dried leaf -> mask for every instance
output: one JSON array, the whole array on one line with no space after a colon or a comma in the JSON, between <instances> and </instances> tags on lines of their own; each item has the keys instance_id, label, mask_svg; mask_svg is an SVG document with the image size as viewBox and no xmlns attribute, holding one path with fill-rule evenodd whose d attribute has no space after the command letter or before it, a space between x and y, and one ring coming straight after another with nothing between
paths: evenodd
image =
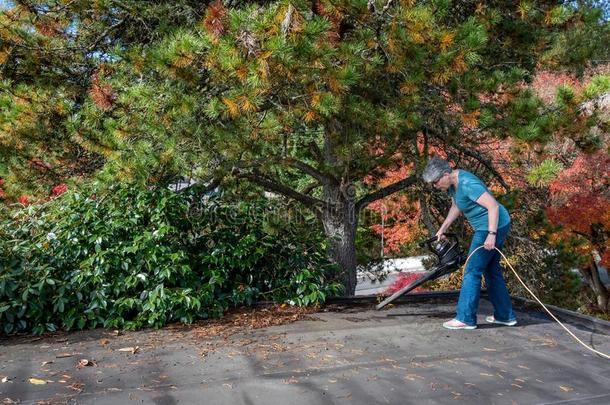
<instances>
[{"instance_id":1,"label":"dried leaf","mask_svg":"<svg viewBox=\"0 0 610 405\"><path fill-rule=\"evenodd\" d=\"M91 361L87 359L81 359L76 367L79 368L79 369L85 367L92 366L96 365L94 361Z\"/></svg>"},{"instance_id":2,"label":"dried leaf","mask_svg":"<svg viewBox=\"0 0 610 405\"><path fill-rule=\"evenodd\" d=\"M46 366L44 365L55 363L52 361L43 361L41 364L41 366Z\"/></svg>"},{"instance_id":3,"label":"dried leaf","mask_svg":"<svg viewBox=\"0 0 610 405\"><path fill-rule=\"evenodd\" d=\"M118 351L123 352L131 352L132 354L136 354L139 350L139 346L134 346L136 347L126 347L118 349Z\"/></svg>"},{"instance_id":4,"label":"dried leaf","mask_svg":"<svg viewBox=\"0 0 610 405\"><path fill-rule=\"evenodd\" d=\"M84 388L84 384L76 382L72 384L67 387L69 388L80 393L81 392L82 392Z\"/></svg>"},{"instance_id":5,"label":"dried leaf","mask_svg":"<svg viewBox=\"0 0 610 405\"><path fill-rule=\"evenodd\" d=\"M30 378L29 381L31 384L38 385L44 385L48 383L44 380L39 379L35 378Z\"/></svg>"},{"instance_id":6,"label":"dried leaf","mask_svg":"<svg viewBox=\"0 0 610 405\"><path fill-rule=\"evenodd\" d=\"M10 381L8 377L6 376L4 377L3 377L1 381L2 383L6 383L6 382Z\"/></svg>"},{"instance_id":7,"label":"dried leaf","mask_svg":"<svg viewBox=\"0 0 610 405\"><path fill-rule=\"evenodd\" d=\"M574 388L567 386L560 385L560 389L565 392L569 392L574 390Z\"/></svg>"}]
</instances>

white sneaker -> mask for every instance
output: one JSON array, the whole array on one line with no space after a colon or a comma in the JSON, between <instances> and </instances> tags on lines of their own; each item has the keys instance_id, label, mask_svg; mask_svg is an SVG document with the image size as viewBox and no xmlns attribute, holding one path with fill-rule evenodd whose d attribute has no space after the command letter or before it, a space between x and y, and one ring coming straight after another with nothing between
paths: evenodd
<instances>
[{"instance_id":1,"label":"white sneaker","mask_svg":"<svg viewBox=\"0 0 610 405\"><path fill-rule=\"evenodd\" d=\"M487 316L485 319L488 323L505 325L506 326L513 326L517 324L517 320L516 319L509 321L501 321L495 320L494 316L493 315L491 316Z\"/></svg>"},{"instance_id":2,"label":"white sneaker","mask_svg":"<svg viewBox=\"0 0 610 405\"><path fill-rule=\"evenodd\" d=\"M456 319L451 320L443 323L443 327L448 328L446 329L457 330L461 329L470 330L475 329L478 327L475 325L468 325Z\"/></svg>"}]
</instances>

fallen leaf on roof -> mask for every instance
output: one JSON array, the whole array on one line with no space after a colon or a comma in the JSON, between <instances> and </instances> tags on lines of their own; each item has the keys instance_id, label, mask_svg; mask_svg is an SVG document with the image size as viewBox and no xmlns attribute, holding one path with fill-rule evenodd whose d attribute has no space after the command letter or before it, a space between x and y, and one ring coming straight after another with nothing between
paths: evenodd
<instances>
[{"instance_id":1,"label":"fallen leaf on roof","mask_svg":"<svg viewBox=\"0 0 610 405\"><path fill-rule=\"evenodd\" d=\"M139 346L134 346L136 347L126 347L118 349L118 351L123 352L131 352L132 354L136 354L139 350Z\"/></svg>"},{"instance_id":2,"label":"fallen leaf on roof","mask_svg":"<svg viewBox=\"0 0 610 405\"><path fill-rule=\"evenodd\" d=\"M521 387L523 386L513 383L510 385L520 389L524 387Z\"/></svg>"},{"instance_id":3,"label":"fallen leaf on roof","mask_svg":"<svg viewBox=\"0 0 610 405\"><path fill-rule=\"evenodd\" d=\"M11 404L15 404L19 403L15 401L10 398L6 397L8 398L4 398L2 403L7 405Z\"/></svg>"},{"instance_id":4,"label":"fallen leaf on roof","mask_svg":"<svg viewBox=\"0 0 610 405\"><path fill-rule=\"evenodd\" d=\"M494 376L494 375L486 373L480 373L481 376L486 376L490 377Z\"/></svg>"},{"instance_id":5,"label":"fallen leaf on roof","mask_svg":"<svg viewBox=\"0 0 610 405\"><path fill-rule=\"evenodd\" d=\"M86 359L81 359L78 364L77 367L77 368L81 369L80 368L92 366L96 365L96 363L94 361Z\"/></svg>"},{"instance_id":6,"label":"fallen leaf on roof","mask_svg":"<svg viewBox=\"0 0 610 405\"><path fill-rule=\"evenodd\" d=\"M48 364L52 364L54 362L52 361L43 361L41 364L41 366L44 366Z\"/></svg>"},{"instance_id":7,"label":"fallen leaf on roof","mask_svg":"<svg viewBox=\"0 0 610 405\"><path fill-rule=\"evenodd\" d=\"M69 388L80 393L81 392L82 392L84 388L84 384L77 382L74 383L66 387Z\"/></svg>"},{"instance_id":8,"label":"fallen leaf on roof","mask_svg":"<svg viewBox=\"0 0 610 405\"><path fill-rule=\"evenodd\" d=\"M109 344L109 340L107 339L102 339L100 342L101 345L104 346L105 346Z\"/></svg>"},{"instance_id":9,"label":"fallen leaf on roof","mask_svg":"<svg viewBox=\"0 0 610 405\"><path fill-rule=\"evenodd\" d=\"M35 378L30 378L29 381L31 384L36 385L44 385L48 383L44 380L39 379Z\"/></svg>"},{"instance_id":10,"label":"fallen leaf on roof","mask_svg":"<svg viewBox=\"0 0 610 405\"><path fill-rule=\"evenodd\" d=\"M524 369L525 369L529 370L530 368L526 366L522 365L518 365L517 367Z\"/></svg>"},{"instance_id":11,"label":"fallen leaf on roof","mask_svg":"<svg viewBox=\"0 0 610 405\"><path fill-rule=\"evenodd\" d=\"M565 392L569 392L574 390L574 388L567 386L560 385L560 389Z\"/></svg>"},{"instance_id":12,"label":"fallen leaf on roof","mask_svg":"<svg viewBox=\"0 0 610 405\"><path fill-rule=\"evenodd\" d=\"M3 380L0 380L2 383L5 383L10 381L10 379L6 376L1 379Z\"/></svg>"},{"instance_id":13,"label":"fallen leaf on roof","mask_svg":"<svg viewBox=\"0 0 610 405\"><path fill-rule=\"evenodd\" d=\"M491 348L485 348L484 346L483 350L485 351L494 352L498 350Z\"/></svg>"},{"instance_id":14,"label":"fallen leaf on roof","mask_svg":"<svg viewBox=\"0 0 610 405\"><path fill-rule=\"evenodd\" d=\"M56 354L56 358L64 358L71 357L75 354L67 353L61 353L57 355Z\"/></svg>"}]
</instances>

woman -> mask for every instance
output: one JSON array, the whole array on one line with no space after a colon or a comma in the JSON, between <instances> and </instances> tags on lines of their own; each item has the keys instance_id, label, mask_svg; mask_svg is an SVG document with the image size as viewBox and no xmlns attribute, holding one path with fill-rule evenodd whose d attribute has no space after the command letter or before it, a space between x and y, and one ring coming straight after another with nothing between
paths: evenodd
<instances>
[{"instance_id":1,"label":"woman","mask_svg":"<svg viewBox=\"0 0 610 405\"><path fill-rule=\"evenodd\" d=\"M488 296L494 308L494 315L485 317L487 322L510 326L516 325L517 321L513 311L510 297L500 268L500 254L494 247L501 249L510 228L510 217L505 207L497 202L485 185L478 177L467 171L458 169L453 170L446 161L434 156L427 165L423 173L423 179L438 189L447 191L452 199L452 205L445 220L436 234L439 239L444 239L444 234L456 218L463 212L475 231L471 244L469 254L482 245L485 249L479 249L471 258L464 272L455 318L442 324L446 329L475 329L477 325L477 314L482 276L485 274Z\"/></svg>"}]
</instances>

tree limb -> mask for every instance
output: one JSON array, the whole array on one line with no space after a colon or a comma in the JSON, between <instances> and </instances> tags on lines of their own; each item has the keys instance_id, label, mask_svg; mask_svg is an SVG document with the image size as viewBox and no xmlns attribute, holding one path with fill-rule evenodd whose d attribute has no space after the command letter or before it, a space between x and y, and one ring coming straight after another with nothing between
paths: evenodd
<instances>
[{"instance_id":1,"label":"tree limb","mask_svg":"<svg viewBox=\"0 0 610 405\"><path fill-rule=\"evenodd\" d=\"M302 203L307 207L313 210L319 212L321 208L325 205L324 201L318 199L301 193L287 186L276 182L260 173L254 172L237 173L238 177L245 178L261 186L269 191L278 193L290 198L292 198Z\"/></svg>"},{"instance_id":2,"label":"tree limb","mask_svg":"<svg viewBox=\"0 0 610 405\"><path fill-rule=\"evenodd\" d=\"M392 184L374 192L367 195L361 198L356 204L355 208L357 213L371 203L394 193L409 187L416 183L418 179L416 175L413 175L409 177Z\"/></svg>"},{"instance_id":3,"label":"tree limb","mask_svg":"<svg viewBox=\"0 0 610 405\"><path fill-rule=\"evenodd\" d=\"M283 161L290 166L295 168L309 175L323 184L338 184L338 180L333 176L325 174L320 171L312 166L304 162L292 158L288 158Z\"/></svg>"}]
</instances>

